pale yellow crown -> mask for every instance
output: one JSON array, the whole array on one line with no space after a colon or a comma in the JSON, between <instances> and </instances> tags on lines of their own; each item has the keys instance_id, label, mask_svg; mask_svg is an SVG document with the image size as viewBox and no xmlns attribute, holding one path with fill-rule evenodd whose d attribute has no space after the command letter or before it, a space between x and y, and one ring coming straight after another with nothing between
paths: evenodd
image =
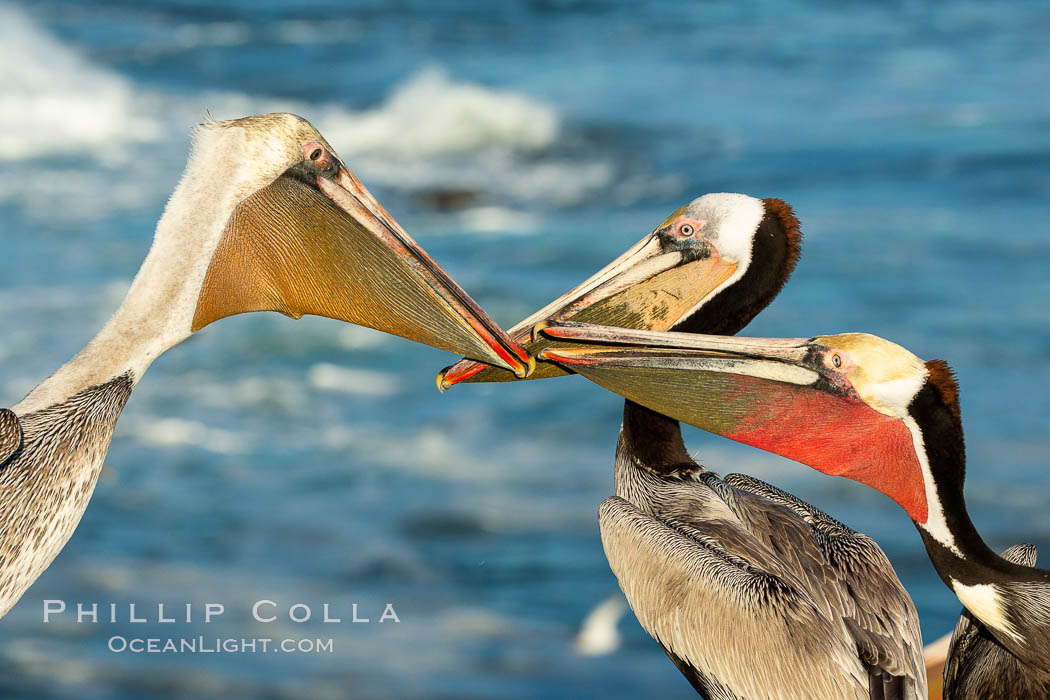
<instances>
[{"instance_id":1,"label":"pale yellow crown","mask_svg":"<svg viewBox=\"0 0 1050 700\"><path fill-rule=\"evenodd\" d=\"M877 336L864 333L845 333L834 335L816 337L814 342L828 347L833 351L826 358L830 368L839 372L851 382L858 395L872 408L888 416L903 418L907 416L909 405L928 377L928 371L923 361L902 346ZM835 353L839 355L841 366L834 365Z\"/></svg>"}]
</instances>

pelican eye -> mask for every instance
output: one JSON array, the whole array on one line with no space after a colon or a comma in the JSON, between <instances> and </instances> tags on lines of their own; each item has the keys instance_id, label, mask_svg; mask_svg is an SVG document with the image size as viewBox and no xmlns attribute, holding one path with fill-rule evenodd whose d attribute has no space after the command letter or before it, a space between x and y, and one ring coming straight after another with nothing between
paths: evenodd
<instances>
[{"instance_id":1,"label":"pelican eye","mask_svg":"<svg viewBox=\"0 0 1050 700\"><path fill-rule=\"evenodd\" d=\"M339 166L338 162L331 152L322 144L318 142L310 142L302 145L302 151L305 164L318 171L322 175L326 177L330 177L334 176Z\"/></svg>"},{"instance_id":2,"label":"pelican eye","mask_svg":"<svg viewBox=\"0 0 1050 700\"><path fill-rule=\"evenodd\" d=\"M679 229L680 235L685 237L689 237L693 235L695 231L694 227L690 224L686 223L681 225Z\"/></svg>"},{"instance_id":3,"label":"pelican eye","mask_svg":"<svg viewBox=\"0 0 1050 700\"><path fill-rule=\"evenodd\" d=\"M841 367L842 363L842 360L840 355L836 353L832 357L832 364L837 368Z\"/></svg>"}]
</instances>

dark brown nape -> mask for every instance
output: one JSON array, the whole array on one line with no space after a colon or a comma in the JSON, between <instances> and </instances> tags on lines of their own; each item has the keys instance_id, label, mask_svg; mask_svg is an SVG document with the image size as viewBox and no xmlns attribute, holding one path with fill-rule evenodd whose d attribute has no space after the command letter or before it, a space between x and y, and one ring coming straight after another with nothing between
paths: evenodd
<instances>
[{"instance_id":1,"label":"dark brown nape","mask_svg":"<svg viewBox=\"0 0 1050 700\"><path fill-rule=\"evenodd\" d=\"M801 224L790 205L779 198L766 198L762 200L767 213L777 217L783 230L788 247L788 258L782 284L787 281L794 269L801 254L802 240Z\"/></svg>"},{"instance_id":2,"label":"dark brown nape","mask_svg":"<svg viewBox=\"0 0 1050 700\"><path fill-rule=\"evenodd\" d=\"M675 331L727 335L738 333L773 300L787 282L801 254L802 235L799 222L790 206L781 199L763 199L765 214L754 235L751 260L747 270L739 280L702 305L694 314L683 319L671 329Z\"/></svg>"},{"instance_id":3,"label":"dark brown nape","mask_svg":"<svg viewBox=\"0 0 1050 700\"><path fill-rule=\"evenodd\" d=\"M951 367L944 360L933 360L926 363L926 367L929 373L928 380L938 391L944 404L956 419L961 419L958 382Z\"/></svg>"}]
</instances>

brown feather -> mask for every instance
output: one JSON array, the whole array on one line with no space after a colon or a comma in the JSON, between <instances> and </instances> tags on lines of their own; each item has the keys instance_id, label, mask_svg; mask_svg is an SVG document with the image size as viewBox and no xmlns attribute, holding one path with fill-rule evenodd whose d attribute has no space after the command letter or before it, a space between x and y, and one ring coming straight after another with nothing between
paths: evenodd
<instances>
[{"instance_id":1,"label":"brown feather","mask_svg":"<svg viewBox=\"0 0 1050 700\"><path fill-rule=\"evenodd\" d=\"M938 391L944 404L956 419L960 419L959 386L953 370L944 360L933 360L925 363L929 374L928 380Z\"/></svg>"},{"instance_id":2,"label":"brown feather","mask_svg":"<svg viewBox=\"0 0 1050 700\"><path fill-rule=\"evenodd\" d=\"M801 253L803 235L801 229L801 225L791 206L783 200L776 198L766 198L762 200L766 211L776 216L785 232L788 245L788 255L781 272L783 281L781 286L787 281L796 266Z\"/></svg>"}]
</instances>

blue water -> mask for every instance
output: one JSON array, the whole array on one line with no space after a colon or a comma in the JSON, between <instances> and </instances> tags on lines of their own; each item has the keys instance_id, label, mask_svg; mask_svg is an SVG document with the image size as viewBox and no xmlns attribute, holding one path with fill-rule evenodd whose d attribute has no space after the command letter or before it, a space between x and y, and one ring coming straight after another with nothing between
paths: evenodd
<instances>
[{"instance_id":1,"label":"blue water","mask_svg":"<svg viewBox=\"0 0 1050 700\"><path fill-rule=\"evenodd\" d=\"M218 118L286 108L312 119L390 211L500 321L508 326L605 263L688 199L713 190L781 197L796 206L806 235L804 256L789 286L749 329L750 334L800 336L860 329L895 339L926 359L947 358L959 374L970 461L967 490L972 517L994 548L1028 540L1050 553L1050 441L1045 430L1050 411L1050 10L1046 3L604 2L405 2L218 3L153 1L0 5L0 391L0 405L11 405L87 341L117 306L148 247L153 226L184 165L190 127L208 111ZM158 360L137 389L118 427L103 480L68 548L0 625L0 689L11 695L65 698L300 697L693 697L689 687L629 615L620 623L621 645L607 656L580 656L572 644L584 616L617 587L601 552L594 512L611 490L611 464L622 402L579 378L435 391L432 376L453 358L433 349L322 319L257 314L219 322ZM866 488L691 430L687 442L712 469L746 471L775 482L879 540L915 599L927 641L951 630L959 605L935 576L910 521L889 500ZM111 636L333 638L332 654L131 654L106 649ZM121 605L120 623L41 622L47 599ZM194 604L194 622L158 623L156 603ZM278 602L281 622L254 624L249 607L263 598ZM293 625L284 612L300 601L313 607L313 621ZM226 613L207 626L200 621L205 602L225 603ZM385 603L393 603L401 622L377 624ZM318 624L324 602L343 624ZM152 621L128 623L129 602ZM349 623L353 603L370 624Z\"/></svg>"}]
</instances>

